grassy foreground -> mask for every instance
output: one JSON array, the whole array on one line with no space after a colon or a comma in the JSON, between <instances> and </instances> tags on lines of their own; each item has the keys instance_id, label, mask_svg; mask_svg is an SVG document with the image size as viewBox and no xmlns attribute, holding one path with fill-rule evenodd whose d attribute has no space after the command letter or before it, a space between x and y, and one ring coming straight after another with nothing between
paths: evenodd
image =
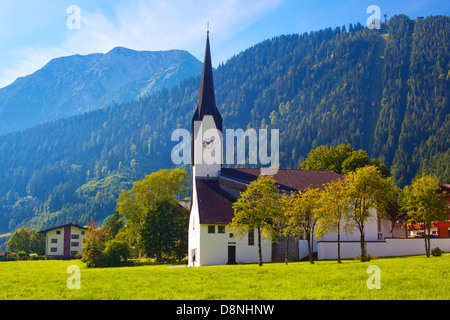
<instances>
[{"instance_id":1,"label":"grassy foreground","mask_svg":"<svg viewBox=\"0 0 450 320\"><path fill-rule=\"evenodd\" d=\"M105 300L154 300L158 299L169 300L292 300L315 299L422 299L450 299L450 253L442 256L427 258L423 256L378 259L363 263L349 260L339 264L334 261L317 261L313 266L306 262L291 263L287 266L282 263L268 263L261 267L253 264L247 265L213 266L192 268L183 266L148 266L113 268L88 268L80 261L30 261L0 262L0 299L5 300L56 300L76 299ZM367 273L367 268L372 265L378 266L380 271L381 289L368 289L366 283L371 274ZM80 289L68 289L67 280L72 275L66 272L70 265L80 266Z\"/></svg>"}]
</instances>

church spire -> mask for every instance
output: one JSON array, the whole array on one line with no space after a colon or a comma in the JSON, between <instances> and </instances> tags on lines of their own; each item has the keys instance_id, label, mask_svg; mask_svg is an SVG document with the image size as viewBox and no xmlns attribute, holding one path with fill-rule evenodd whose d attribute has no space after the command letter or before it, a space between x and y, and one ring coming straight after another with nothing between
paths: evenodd
<instances>
[{"instance_id":1,"label":"church spire","mask_svg":"<svg viewBox=\"0 0 450 320\"><path fill-rule=\"evenodd\" d=\"M214 88L212 65L211 58L209 38L209 27L207 33L205 54L203 68L200 91L199 99L199 103L196 111L194 115L193 121L201 121L204 115L213 115L217 128L222 132L222 119L218 110L216 106Z\"/></svg>"}]
</instances>

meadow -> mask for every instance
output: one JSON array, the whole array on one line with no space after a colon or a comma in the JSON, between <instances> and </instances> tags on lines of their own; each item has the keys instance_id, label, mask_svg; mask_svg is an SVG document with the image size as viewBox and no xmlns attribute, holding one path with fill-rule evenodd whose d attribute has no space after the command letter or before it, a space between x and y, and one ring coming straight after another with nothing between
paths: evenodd
<instances>
[{"instance_id":1,"label":"meadow","mask_svg":"<svg viewBox=\"0 0 450 320\"><path fill-rule=\"evenodd\" d=\"M344 300L429 300L448 300L450 289L450 254L445 254L440 257L415 256L390 258L380 258L363 263L352 260L344 260L341 265L333 261L317 261L312 266L309 262L275 263L267 263L260 267L256 264L196 267L157 265L137 266L114 268L88 268L79 260L48 260L0 262L0 299L5 300L311 300L335 299ZM67 272L67 268L72 265L80 267L80 289L68 289L67 280L72 274ZM366 272L370 265L378 266L380 271L380 289L368 289L367 280L372 275Z\"/></svg>"}]
</instances>

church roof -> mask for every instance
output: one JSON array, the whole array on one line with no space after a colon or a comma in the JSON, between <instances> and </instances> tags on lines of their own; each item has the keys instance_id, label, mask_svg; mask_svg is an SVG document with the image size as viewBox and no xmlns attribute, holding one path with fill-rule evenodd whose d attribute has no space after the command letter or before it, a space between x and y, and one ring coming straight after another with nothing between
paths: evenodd
<instances>
[{"instance_id":1,"label":"church roof","mask_svg":"<svg viewBox=\"0 0 450 320\"><path fill-rule=\"evenodd\" d=\"M303 190L309 188L322 188L324 184L337 179L342 178L342 176L336 173L326 170L311 170L289 169L279 169L273 177L280 189L291 191L298 190ZM261 172L261 169L233 168L221 168L221 177L245 184L249 184L253 181L257 179Z\"/></svg>"},{"instance_id":2,"label":"church roof","mask_svg":"<svg viewBox=\"0 0 450 320\"><path fill-rule=\"evenodd\" d=\"M234 211L232 205L237 199L219 187L219 183L217 179L206 179L196 178L196 188L198 200L198 207L200 219L200 224L227 224L231 222L234 215Z\"/></svg>"},{"instance_id":3,"label":"church roof","mask_svg":"<svg viewBox=\"0 0 450 320\"><path fill-rule=\"evenodd\" d=\"M198 202L198 207L201 224L227 224L231 222L234 215L234 211L231 205L238 199L222 188L220 184L220 179L204 179L196 178L196 187ZM322 188L324 184L343 177L339 174L325 170L280 169L273 177L277 183L280 190L292 191L299 190L303 190L309 188ZM261 172L261 169L227 168L222 168L220 176L222 178L234 181L241 184L247 185L258 178Z\"/></svg>"}]
</instances>

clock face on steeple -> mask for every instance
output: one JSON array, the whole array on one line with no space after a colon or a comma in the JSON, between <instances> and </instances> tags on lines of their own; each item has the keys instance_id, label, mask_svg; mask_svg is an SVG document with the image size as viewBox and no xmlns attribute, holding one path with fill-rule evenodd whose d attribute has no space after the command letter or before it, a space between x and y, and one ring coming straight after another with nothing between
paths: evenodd
<instances>
[{"instance_id":1,"label":"clock face on steeple","mask_svg":"<svg viewBox=\"0 0 450 320\"><path fill-rule=\"evenodd\" d=\"M214 143L215 137L213 136L210 138L205 138L203 141L203 147L207 149L210 149L214 147Z\"/></svg>"}]
</instances>

